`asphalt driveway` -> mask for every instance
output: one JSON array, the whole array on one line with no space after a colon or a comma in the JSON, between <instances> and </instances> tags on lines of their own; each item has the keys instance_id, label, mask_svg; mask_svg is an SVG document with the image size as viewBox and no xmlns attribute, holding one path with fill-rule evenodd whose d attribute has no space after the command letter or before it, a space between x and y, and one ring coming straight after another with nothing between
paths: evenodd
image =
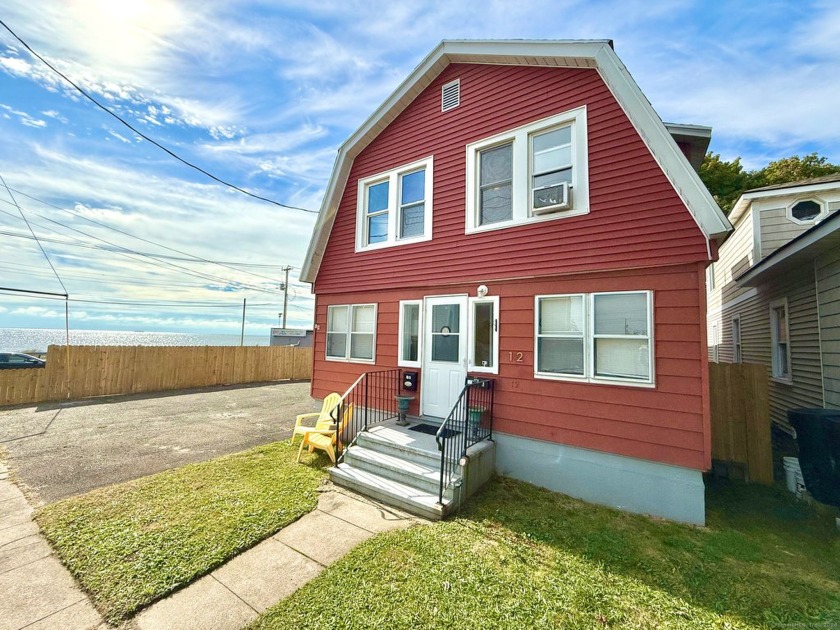
<instances>
[{"instance_id":1,"label":"asphalt driveway","mask_svg":"<svg viewBox=\"0 0 840 630\"><path fill-rule=\"evenodd\" d=\"M0 410L0 455L34 500L49 503L99 487L129 480L186 464L205 460L290 437L297 414L320 409L320 404L309 397L309 382L304 382L115 397L64 403L44 403L37 406Z\"/></svg>"}]
</instances>

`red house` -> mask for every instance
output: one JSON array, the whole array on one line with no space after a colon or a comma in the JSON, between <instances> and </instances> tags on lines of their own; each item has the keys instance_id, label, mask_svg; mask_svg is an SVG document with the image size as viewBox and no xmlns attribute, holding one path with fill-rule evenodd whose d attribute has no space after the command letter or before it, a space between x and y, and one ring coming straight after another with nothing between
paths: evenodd
<instances>
[{"instance_id":1,"label":"red house","mask_svg":"<svg viewBox=\"0 0 840 630\"><path fill-rule=\"evenodd\" d=\"M703 471L710 467L710 428L705 315L705 270L730 225L694 171L709 144L710 128L662 123L607 41L443 41L340 148L301 274L316 293L313 397L349 390L343 402L350 420L338 439L344 456L332 476L337 481L409 508L438 517L495 471L594 502L693 523L704 523ZM408 422L433 426L434 436L394 426L395 394L412 396Z\"/></svg>"}]
</instances>

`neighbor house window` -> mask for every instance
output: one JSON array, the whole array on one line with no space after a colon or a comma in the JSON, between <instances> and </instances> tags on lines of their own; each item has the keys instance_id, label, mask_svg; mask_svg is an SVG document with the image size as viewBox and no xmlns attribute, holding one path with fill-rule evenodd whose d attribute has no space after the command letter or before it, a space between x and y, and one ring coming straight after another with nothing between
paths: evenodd
<instances>
[{"instance_id":1,"label":"neighbor house window","mask_svg":"<svg viewBox=\"0 0 840 630\"><path fill-rule=\"evenodd\" d=\"M734 363L741 363L742 361L741 328L741 321L740 316L736 316L731 319L732 325L733 360Z\"/></svg>"},{"instance_id":2,"label":"neighbor house window","mask_svg":"<svg viewBox=\"0 0 840 630\"><path fill-rule=\"evenodd\" d=\"M376 304L364 304L362 305L343 305L329 306L327 310L326 358L336 360L373 362L375 355L376 317Z\"/></svg>"},{"instance_id":3,"label":"neighbor house window","mask_svg":"<svg viewBox=\"0 0 840 630\"><path fill-rule=\"evenodd\" d=\"M641 384L653 384L652 301L652 293L648 291L540 296L536 298L535 374L540 377L564 378L594 382L631 382Z\"/></svg>"},{"instance_id":4,"label":"neighbor house window","mask_svg":"<svg viewBox=\"0 0 840 630\"><path fill-rule=\"evenodd\" d=\"M400 301L399 330L399 356L398 365L405 367L420 367L420 348L422 324L421 319L422 315L421 300Z\"/></svg>"},{"instance_id":5,"label":"neighbor house window","mask_svg":"<svg viewBox=\"0 0 840 630\"><path fill-rule=\"evenodd\" d=\"M774 378L787 381L792 380L790 348L789 343L788 304L786 299L775 301L770 304L771 340L772 364L772 374Z\"/></svg>"},{"instance_id":6,"label":"neighbor house window","mask_svg":"<svg viewBox=\"0 0 840 630\"><path fill-rule=\"evenodd\" d=\"M585 214L589 209L587 150L586 108L582 107L565 113L535 122L467 145L467 209L466 232L473 232L507 227L529 222Z\"/></svg>"},{"instance_id":7,"label":"neighbor house window","mask_svg":"<svg viewBox=\"0 0 840 630\"><path fill-rule=\"evenodd\" d=\"M499 299L497 295L492 297L470 298L470 325L469 370L475 372L498 373L499 307Z\"/></svg>"},{"instance_id":8,"label":"neighbor house window","mask_svg":"<svg viewBox=\"0 0 840 630\"><path fill-rule=\"evenodd\" d=\"M787 215L793 222L801 224L810 224L823 217L826 212L826 203L819 199L814 198L812 199L798 200L787 207Z\"/></svg>"},{"instance_id":9,"label":"neighbor house window","mask_svg":"<svg viewBox=\"0 0 840 630\"><path fill-rule=\"evenodd\" d=\"M432 176L433 158L429 158L360 180L358 186L356 250L361 251L427 240L431 239L432 223Z\"/></svg>"},{"instance_id":10,"label":"neighbor house window","mask_svg":"<svg viewBox=\"0 0 840 630\"><path fill-rule=\"evenodd\" d=\"M709 292L713 291L716 287L715 268L715 263L713 262L707 267L707 286Z\"/></svg>"}]
</instances>

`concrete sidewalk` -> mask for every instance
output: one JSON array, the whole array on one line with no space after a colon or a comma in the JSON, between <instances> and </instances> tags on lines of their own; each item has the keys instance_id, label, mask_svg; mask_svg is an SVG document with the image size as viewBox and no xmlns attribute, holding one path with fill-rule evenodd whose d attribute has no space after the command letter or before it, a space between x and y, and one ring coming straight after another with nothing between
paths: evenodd
<instances>
[{"instance_id":1,"label":"concrete sidewalk","mask_svg":"<svg viewBox=\"0 0 840 630\"><path fill-rule=\"evenodd\" d=\"M184 589L149 607L130 622L128 627L141 630L238 630L269 608L298 589L361 542L379 533L421 522L417 518L359 496L333 488L321 493L317 509Z\"/></svg>"},{"instance_id":2,"label":"concrete sidewalk","mask_svg":"<svg viewBox=\"0 0 840 630\"><path fill-rule=\"evenodd\" d=\"M283 598L287 597L361 542L379 533L423 522L417 518L327 484L321 493L315 510L182 590L151 606L120 627L139 630L238 630ZM19 489L8 478L8 469L0 463L0 630L46 630L56 628L75 630L110 629L68 572L55 556L32 518L33 510Z\"/></svg>"},{"instance_id":3,"label":"concrete sidewalk","mask_svg":"<svg viewBox=\"0 0 840 630\"><path fill-rule=\"evenodd\" d=\"M69 573L54 555L46 540L40 535L38 526L32 519L33 510L22 493L8 478L8 469L0 463L0 630L44 630L58 628L65 630L83 630L108 627Z\"/></svg>"}]
</instances>

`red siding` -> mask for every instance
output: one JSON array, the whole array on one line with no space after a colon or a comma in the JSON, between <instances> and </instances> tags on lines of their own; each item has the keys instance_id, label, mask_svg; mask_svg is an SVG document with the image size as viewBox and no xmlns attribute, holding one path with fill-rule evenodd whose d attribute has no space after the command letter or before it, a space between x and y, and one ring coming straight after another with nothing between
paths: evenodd
<instances>
[{"instance_id":1,"label":"red siding","mask_svg":"<svg viewBox=\"0 0 840 630\"><path fill-rule=\"evenodd\" d=\"M502 432L704 470L709 467L708 390L703 311L705 298L703 264L694 264L661 268L512 281L486 281L490 295L500 295L500 372L497 378L495 428ZM619 290L654 290L655 389L645 388L534 379L534 296L542 294L605 291ZM316 329L313 395L322 399L329 391L343 391L364 371L397 367L398 300L421 298L428 295L475 293L476 284L434 285L429 283L422 287L396 290L353 291L346 294L318 294L316 305ZM324 360L324 334L328 304L374 302L378 304L376 366ZM521 363L511 361L511 353L524 355Z\"/></svg>"},{"instance_id":2,"label":"red siding","mask_svg":"<svg viewBox=\"0 0 840 630\"><path fill-rule=\"evenodd\" d=\"M707 257L704 236L596 70L452 64L355 159L315 284L316 293L423 286L430 283L481 282L496 279L687 263ZM465 236L466 144L583 104L587 107L591 211L587 215ZM434 209L433 241L361 253L354 253L357 180L430 155L434 156ZM461 106L446 113L440 113L440 85L457 77L461 80Z\"/></svg>"}]
</instances>

